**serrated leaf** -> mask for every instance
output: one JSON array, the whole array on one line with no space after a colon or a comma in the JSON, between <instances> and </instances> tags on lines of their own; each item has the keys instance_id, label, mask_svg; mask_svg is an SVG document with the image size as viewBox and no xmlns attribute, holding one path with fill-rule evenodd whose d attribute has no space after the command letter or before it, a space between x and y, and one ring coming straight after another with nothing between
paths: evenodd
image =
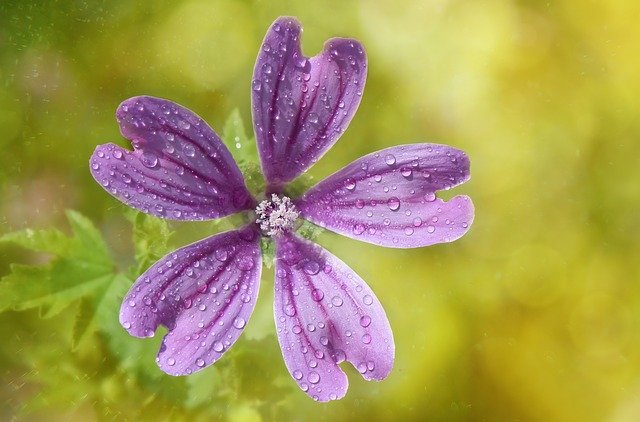
<instances>
[{"instance_id":1,"label":"serrated leaf","mask_svg":"<svg viewBox=\"0 0 640 422\"><path fill-rule=\"evenodd\" d=\"M0 312L7 309L22 310L40 307L42 316L49 317L56 315L74 301L93 292L98 286L107 280L113 269L113 263L100 233L88 219L73 211L68 211L67 215L73 232L73 236L68 236L54 229L31 231L25 230L5 235L1 239L37 251L44 251L55 254L48 264L35 266L11 264L9 274L0 279Z\"/></svg>"},{"instance_id":2,"label":"serrated leaf","mask_svg":"<svg viewBox=\"0 0 640 422\"><path fill-rule=\"evenodd\" d=\"M93 317L95 314L95 309L93 301L88 298L82 298L79 304L77 313L74 322L72 336L72 348L75 349L87 336L87 334L91 332Z\"/></svg>"},{"instance_id":3,"label":"serrated leaf","mask_svg":"<svg viewBox=\"0 0 640 422\"><path fill-rule=\"evenodd\" d=\"M43 266L29 266L18 264L10 265L11 273L0 280L0 312L9 309L18 310L24 310L47 305L49 309L42 314L47 318L55 315L65 308L75 300L91 292L106 280L109 276L93 267L65 259Z\"/></svg>"},{"instance_id":4,"label":"serrated leaf","mask_svg":"<svg viewBox=\"0 0 640 422\"><path fill-rule=\"evenodd\" d=\"M112 260L105 242L101 234L91 221L77 212L72 210L67 210L66 215L70 223L74 236L73 248L74 256L79 259L83 257L98 265L102 264L108 267L112 264Z\"/></svg>"},{"instance_id":5,"label":"serrated leaf","mask_svg":"<svg viewBox=\"0 0 640 422\"><path fill-rule=\"evenodd\" d=\"M264 182L260 168L256 142L254 138L249 138L246 133L240 112L235 108L226 120L223 130L222 139L232 154L238 165L243 175L248 188L252 193L256 194L262 192L264 188Z\"/></svg>"},{"instance_id":6,"label":"serrated leaf","mask_svg":"<svg viewBox=\"0 0 640 422\"><path fill-rule=\"evenodd\" d=\"M169 226L167 221L153 216L142 213L135 213L130 218L133 225L133 238L136 262L138 263L136 270L136 276L145 270L164 255L169 252L168 242L173 233Z\"/></svg>"},{"instance_id":7,"label":"serrated leaf","mask_svg":"<svg viewBox=\"0 0 640 422\"><path fill-rule=\"evenodd\" d=\"M247 137L241 115L238 109L234 109L229 116L224 124L222 137L224 142L238 163L241 163L245 161L257 163L257 150L255 142L251 139Z\"/></svg>"},{"instance_id":8,"label":"serrated leaf","mask_svg":"<svg viewBox=\"0 0 640 422\"><path fill-rule=\"evenodd\" d=\"M59 230L54 228L50 229L34 230L30 228L10 233L0 236L0 242L12 243L33 251L49 253L60 255L66 255L71 245L71 240L63 233Z\"/></svg>"}]
</instances>

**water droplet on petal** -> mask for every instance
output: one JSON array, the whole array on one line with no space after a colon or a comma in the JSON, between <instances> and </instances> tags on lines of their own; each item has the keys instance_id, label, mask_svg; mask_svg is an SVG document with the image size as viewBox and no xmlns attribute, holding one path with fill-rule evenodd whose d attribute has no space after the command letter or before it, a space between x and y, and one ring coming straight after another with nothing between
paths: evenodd
<instances>
[{"instance_id":1,"label":"water droplet on petal","mask_svg":"<svg viewBox=\"0 0 640 422\"><path fill-rule=\"evenodd\" d=\"M427 228L427 232L429 233L433 233L435 231L435 227L431 225L428 225Z\"/></svg>"},{"instance_id":2,"label":"water droplet on petal","mask_svg":"<svg viewBox=\"0 0 640 422\"><path fill-rule=\"evenodd\" d=\"M343 301L341 297L339 296L335 296L331 299L331 303L335 306L338 307L342 305L343 303Z\"/></svg>"},{"instance_id":3,"label":"water droplet on petal","mask_svg":"<svg viewBox=\"0 0 640 422\"><path fill-rule=\"evenodd\" d=\"M306 274L310 275L314 275L319 273L320 269L320 265L317 261L311 260L307 260L303 265L303 270Z\"/></svg>"},{"instance_id":4,"label":"water droplet on petal","mask_svg":"<svg viewBox=\"0 0 640 422\"><path fill-rule=\"evenodd\" d=\"M362 337L362 342L365 344L370 344L372 339L371 340L371 336L368 334L364 334Z\"/></svg>"},{"instance_id":5,"label":"water droplet on petal","mask_svg":"<svg viewBox=\"0 0 640 422\"><path fill-rule=\"evenodd\" d=\"M246 324L245 318L239 317L235 318L235 319L233 324L235 328L240 329L244 328Z\"/></svg>"},{"instance_id":6,"label":"water droplet on petal","mask_svg":"<svg viewBox=\"0 0 640 422\"><path fill-rule=\"evenodd\" d=\"M157 166L158 164L158 157L153 154L154 153L148 152L143 152L140 158L141 161L144 166L149 168L153 168Z\"/></svg>"},{"instance_id":7,"label":"water droplet on petal","mask_svg":"<svg viewBox=\"0 0 640 422\"><path fill-rule=\"evenodd\" d=\"M196 365L199 367L204 367L205 365L205 361L203 359L199 358L196 361Z\"/></svg>"},{"instance_id":8,"label":"water droplet on petal","mask_svg":"<svg viewBox=\"0 0 640 422\"><path fill-rule=\"evenodd\" d=\"M322 290L318 289L314 289L312 292L312 297L314 301L318 302L322 300L324 296L324 294Z\"/></svg>"},{"instance_id":9,"label":"water droplet on petal","mask_svg":"<svg viewBox=\"0 0 640 422\"><path fill-rule=\"evenodd\" d=\"M400 207L400 200L396 197L391 197L387 202L389 209L393 211L397 211Z\"/></svg>"},{"instance_id":10,"label":"water droplet on petal","mask_svg":"<svg viewBox=\"0 0 640 422\"><path fill-rule=\"evenodd\" d=\"M368 327L371 323L371 318L367 315L363 315L360 319L360 325L363 327Z\"/></svg>"},{"instance_id":11,"label":"water droplet on petal","mask_svg":"<svg viewBox=\"0 0 640 422\"><path fill-rule=\"evenodd\" d=\"M289 316L291 317L296 315L296 311L295 307L291 304L287 304L284 308L284 313Z\"/></svg>"},{"instance_id":12,"label":"water droplet on petal","mask_svg":"<svg viewBox=\"0 0 640 422\"><path fill-rule=\"evenodd\" d=\"M362 234L365 230L364 224L358 223L353 226L353 230L354 234L358 235Z\"/></svg>"},{"instance_id":13,"label":"water droplet on petal","mask_svg":"<svg viewBox=\"0 0 640 422\"><path fill-rule=\"evenodd\" d=\"M185 155L189 157L194 157L195 155L195 148L192 144L188 143L184 143L183 146L183 150Z\"/></svg>"},{"instance_id":14,"label":"water droplet on petal","mask_svg":"<svg viewBox=\"0 0 640 422\"><path fill-rule=\"evenodd\" d=\"M349 178L347 179L346 180L346 184L345 186L347 190L351 191L355 190L356 186L356 182L354 179L350 178Z\"/></svg>"},{"instance_id":15,"label":"water droplet on petal","mask_svg":"<svg viewBox=\"0 0 640 422\"><path fill-rule=\"evenodd\" d=\"M389 154L385 156L385 163L390 166L394 165L396 163L396 159L394 155L390 154Z\"/></svg>"},{"instance_id":16,"label":"water droplet on petal","mask_svg":"<svg viewBox=\"0 0 640 422\"><path fill-rule=\"evenodd\" d=\"M297 380L301 380L303 377L303 373L299 370L294 370L292 376Z\"/></svg>"},{"instance_id":17,"label":"water droplet on petal","mask_svg":"<svg viewBox=\"0 0 640 422\"><path fill-rule=\"evenodd\" d=\"M363 303L366 305L371 305L373 302L373 300L371 296L369 295L365 295L363 298Z\"/></svg>"},{"instance_id":18,"label":"water droplet on petal","mask_svg":"<svg viewBox=\"0 0 640 422\"><path fill-rule=\"evenodd\" d=\"M174 366L176 362L174 358L168 358L167 360L167 364L170 366Z\"/></svg>"},{"instance_id":19,"label":"water droplet on petal","mask_svg":"<svg viewBox=\"0 0 640 422\"><path fill-rule=\"evenodd\" d=\"M222 352L224 350L224 346L221 342L217 341L213 344L213 347L214 351L218 352Z\"/></svg>"},{"instance_id":20,"label":"water droplet on petal","mask_svg":"<svg viewBox=\"0 0 640 422\"><path fill-rule=\"evenodd\" d=\"M310 383L315 384L319 382L320 381L320 377L318 373L314 371L311 371L308 376L308 379Z\"/></svg>"}]
</instances>

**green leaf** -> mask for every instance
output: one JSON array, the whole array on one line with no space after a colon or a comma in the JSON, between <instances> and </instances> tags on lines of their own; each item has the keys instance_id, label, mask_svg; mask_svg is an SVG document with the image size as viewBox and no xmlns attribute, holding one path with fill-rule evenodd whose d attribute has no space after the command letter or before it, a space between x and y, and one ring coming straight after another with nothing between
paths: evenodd
<instances>
[{"instance_id":1,"label":"green leaf","mask_svg":"<svg viewBox=\"0 0 640 422\"><path fill-rule=\"evenodd\" d=\"M168 246L168 242L173 233L169 226L167 221L144 213L136 212L128 217L133 222L133 239L135 251L135 257L138 265L134 274L135 278L155 262L169 252L171 248Z\"/></svg>"},{"instance_id":2,"label":"green leaf","mask_svg":"<svg viewBox=\"0 0 640 422\"><path fill-rule=\"evenodd\" d=\"M106 266L111 266L113 262L103 238L101 234L91 221L77 212L72 210L67 210L66 214L71 226L74 235L73 254L77 259L84 258L96 264L102 264Z\"/></svg>"},{"instance_id":3,"label":"green leaf","mask_svg":"<svg viewBox=\"0 0 640 422\"><path fill-rule=\"evenodd\" d=\"M93 316L95 312L93 301L88 298L82 298L80 301L77 314L74 322L72 336L72 348L75 350L82 341L87 338L89 333L91 332Z\"/></svg>"},{"instance_id":4,"label":"green leaf","mask_svg":"<svg viewBox=\"0 0 640 422\"><path fill-rule=\"evenodd\" d=\"M247 137L242 119L238 109L234 109L229 116L224 124L222 138L224 142L233 155L237 162L240 163L247 161L257 163L257 149L254 140Z\"/></svg>"},{"instance_id":5,"label":"green leaf","mask_svg":"<svg viewBox=\"0 0 640 422\"><path fill-rule=\"evenodd\" d=\"M72 241L63 233L59 230L54 228L50 229L34 230L30 228L6 234L0 237L0 242L12 243L32 251L50 253L60 255L67 255L69 249Z\"/></svg>"},{"instance_id":6,"label":"green leaf","mask_svg":"<svg viewBox=\"0 0 640 422\"><path fill-rule=\"evenodd\" d=\"M243 122L239 111L235 108L228 118L224 125L222 139L232 154L244 176L248 188L253 194L261 193L264 189L264 182L260 168L256 142L254 138L248 138L245 131Z\"/></svg>"},{"instance_id":7,"label":"green leaf","mask_svg":"<svg viewBox=\"0 0 640 422\"><path fill-rule=\"evenodd\" d=\"M56 315L74 301L90 293L107 281L113 270L112 260L100 233L90 221L76 212L68 211L67 216L73 232L72 237L54 229L38 230L25 230L4 235L0 240L4 242L10 242L35 251L53 253L52 261L44 265L32 266L20 264L11 264L9 274L0 279L0 312L8 309L22 310L40 307L44 318Z\"/></svg>"}]
</instances>

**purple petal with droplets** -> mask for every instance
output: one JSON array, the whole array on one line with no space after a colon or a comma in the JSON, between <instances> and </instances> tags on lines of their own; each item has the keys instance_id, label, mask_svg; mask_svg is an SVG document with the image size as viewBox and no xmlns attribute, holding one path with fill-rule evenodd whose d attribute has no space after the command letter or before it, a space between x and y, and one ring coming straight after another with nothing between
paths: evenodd
<instances>
[{"instance_id":1,"label":"purple petal with droplets","mask_svg":"<svg viewBox=\"0 0 640 422\"><path fill-rule=\"evenodd\" d=\"M170 375L186 375L202 369L218 360L238 338L254 309L258 293L261 270L261 257L259 236L253 224L242 229L221 233L179 249L162 258L139 277L124 299L120 314L120 322L131 335L139 337L152 337L160 323L169 329L156 360L161 369Z\"/></svg>"},{"instance_id":2,"label":"purple petal with droplets","mask_svg":"<svg viewBox=\"0 0 640 422\"><path fill-rule=\"evenodd\" d=\"M170 219L181 220L195 220L212 219L255 207L255 202L246 187L241 173L229 152L215 132L200 118L189 110L168 100L150 97L135 97L125 101L119 106L116 114L123 136L132 141L135 151L130 151L113 144L99 145L90 159L90 169L93 176L107 192L126 204L143 212Z\"/></svg>"},{"instance_id":3,"label":"purple petal with droplets","mask_svg":"<svg viewBox=\"0 0 640 422\"><path fill-rule=\"evenodd\" d=\"M302 390L316 400L323 401L339 399L345 395L348 385L347 376L337 364L345 360L351 362L366 380L382 380L388 375L393 365L395 348L392 332L386 315L379 301L366 283L343 262L319 246L290 234L277 238L274 314L276 322L278 337L287 369Z\"/></svg>"},{"instance_id":4,"label":"purple petal with droplets","mask_svg":"<svg viewBox=\"0 0 640 422\"><path fill-rule=\"evenodd\" d=\"M453 241L459 238L467 232L474 218L474 207L469 197L462 195L445 202L434 195L437 190L448 189L465 182L470 177L469 160L464 152L447 146L434 144L413 144L393 147L364 156L320 182L294 203L304 218L323 227L351 238L387 247L412 248Z\"/></svg>"},{"instance_id":5,"label":"purple petal with droplets","mask_svg":"<svg viewBox=\"0 0 640 422\"><path fill-rule=\"evenodd\" d=\"M292 180L305 171L323 155L336 141L348 125L359 105L366 78L366 57L363 47L356 40L336 38L327 41L322 52L310 59L302 54L300 44L301 26L295 18L285 17L277 19L266 34L255 65L252 86L252 106L254 127L263 170L267 180L274 187Z\"/></svg>"}]
</instances>

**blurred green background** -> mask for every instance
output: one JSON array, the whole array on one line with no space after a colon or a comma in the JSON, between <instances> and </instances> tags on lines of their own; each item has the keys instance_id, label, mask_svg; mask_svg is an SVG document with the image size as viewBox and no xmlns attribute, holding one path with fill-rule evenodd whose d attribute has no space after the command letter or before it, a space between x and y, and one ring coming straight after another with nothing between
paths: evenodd
<instances>
[{"instance_id":1,"label":"blurred green background","mask_svg":"<svg viewBox=\"0 0 640 422\"><path fill-rule=\"evenodd\" d=\"M286 1L235 0L146 1L4 1L0 10L0 234L38 228L45 241L0 241L0 275L6 276L0 289L0 419L7 420L406 420L635 421L640 419L640 224L640 24L640 3L634 0L564 0ZM268 25L279 15L297 15L304 27L303 47L307 55L315 55L330 36L359 38L369 53L369 76L362 103L346 134L310 172L317 180L368 152L402 143L424 141L446 143L467 151L472 161L472 180L450 192L470 194L476 206L476 219L469 233L455 243L414 250L388 250L325 233L319 241L355 269L376 291L394 328L397 352L395 368L386 381L368 384L349 367L350 390L344 400L319 405L300 392L286 372L273 332L270 270L264 271L260 303L246 335L218 364L189 378L173 378L162 374L153 361L161 335L149 341L128 337L117 323L119 300L139 268L165 250L202 236L203 223L171 224L176 233L165 246L167 226L130 214L91 179L87 160L97 144L113 141L125 146L114 118L115 107L125 98L143 94L169 98L194 110L221 133L228 116L237 107L250 134L250 81L256 54ZM84 282L82 249L101 250L101 240L81 216L69 214L77 237L72 237L65 209L75 209L95 224L110 251L94 265L119 276L45 295L38 286L62 275L62 284Z\"/></svg>"}]
</instances>

